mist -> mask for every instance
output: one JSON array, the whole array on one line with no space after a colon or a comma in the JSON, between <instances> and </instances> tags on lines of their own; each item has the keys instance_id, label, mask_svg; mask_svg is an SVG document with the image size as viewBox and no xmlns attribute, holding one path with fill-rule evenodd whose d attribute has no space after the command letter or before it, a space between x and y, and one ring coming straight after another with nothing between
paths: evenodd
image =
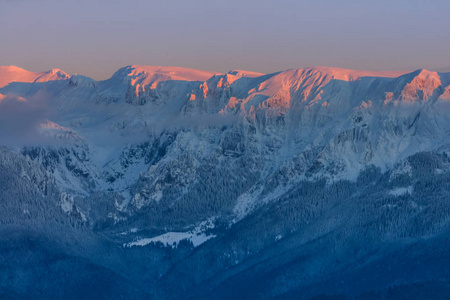
<instances>
[{"instance_id":1,"label":"mist","mask_svg":"<svg viewBox=\"0 0 450 300\"><path fill-rule=\"evenodd\" d=\"M47 121L52 112L52 111L47 104L46 98L41 92L27 99L14 95L6 95L0 102L0 146L28 146L45 144L49 142L49 138L43 135L41 131L41 124Z\"/></svg>"}]
</instances>

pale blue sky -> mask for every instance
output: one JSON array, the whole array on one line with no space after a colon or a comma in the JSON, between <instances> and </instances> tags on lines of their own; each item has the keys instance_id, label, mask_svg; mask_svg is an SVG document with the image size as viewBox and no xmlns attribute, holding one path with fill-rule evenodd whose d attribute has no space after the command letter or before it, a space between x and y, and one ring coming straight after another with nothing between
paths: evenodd
<instances>
[{"instance_id":1,"label":"pale blue sky","mask_svg":"<svg viewBox=\"0 0 450 300\"><path fill-rule=\"evenodd\" d=\"M320 0L303 1L283 0L274 1L262 0L217 1L197 0L173 0L155 1L133 0L0 0L0 65L15 65L33 71L42 71L57 67L71 74L78 73L98 79L107 79L120 67L132 64L155 65L172 65L223 72L233 69L243 69L262 72L271 72L291 68L321 65L326 66L372 70L450 69L450 1L446 0L383 0L379 1L353 0L344 1Z\"/></svg>"}]
</instances>

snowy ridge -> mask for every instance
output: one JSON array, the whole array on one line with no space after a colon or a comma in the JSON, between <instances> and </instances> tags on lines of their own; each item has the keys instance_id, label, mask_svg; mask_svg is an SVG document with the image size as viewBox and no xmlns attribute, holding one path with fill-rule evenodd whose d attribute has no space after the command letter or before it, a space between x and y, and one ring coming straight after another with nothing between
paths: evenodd
<instances>
[{"instance_id":1,"label":"snowy ridge","mask_svg":"<svg viewBox=\"0 0 450 300\"><path fill-rule=\"evenodd\" d=\"M178 67L147 66L131 65L120 69L114 73L111 79L118 79L126 81L131 81L132 85L140 84L141 85L157 84L162 81L174 80L183 81L205 81L214 75L219 73ZM156 85L153 86L155 89Z\"/></svg>"}]
</instances>

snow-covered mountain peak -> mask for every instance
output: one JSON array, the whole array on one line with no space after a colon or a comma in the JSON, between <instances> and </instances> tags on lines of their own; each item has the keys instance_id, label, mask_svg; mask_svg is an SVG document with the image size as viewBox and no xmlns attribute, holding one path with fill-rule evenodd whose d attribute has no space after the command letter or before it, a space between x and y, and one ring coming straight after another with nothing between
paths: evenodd
<instances>
[{"instance_id":1,"label":"snow-covered mountain peak","mask_svg":"<svg viewBox=\"0 0 450 300\"><path fill-rule=\"evenodd\" d=\"M301 87L309 86L311 89L314 88L324 87L326 85L332 80L346 81L346 82L358 80L362 78L394 78L405 74L405 72L394 72L388 71L384 72L362 71L346 69L326 67L321 67L317 67L294 69L290 69L282 72L276 73L264 82L258 89L261 90L267 90L267 93L271 94L271 89L268 87L273 87L277 89L281 87L289 87L292 89L297 90Z\"/></svg>"},{"instance_id":2,"label":"snow-covered mountain peak","mask_svg":"<svg viewBox=\"0 0 450 300\"><path fill-rule=\"evenodd\" d=\"M295 71L300 74L310 75L315 74L319 74L324 77L330 77L334 79L346 81L354 81L359 79L363 77L382 77L391 78L398 77L408 72L405 71L370 71L356 70L340 68L319 66L311 67L299 69L292 69L287 71Z\"/></svg>"},{"instance_id":3,"label":"snow-covered mountain peak","mask_svg":"<svg viewBox=\"0 0 450 300\"><path fill-rule=\"evenodd\" d=\"M0 71L1 73L6 72L30 72L26 70L17 66L11 65L7 65L9 66L0 66Z\"/></svg>"},{"instance_id":4,"label":"snow-covered mountain peak","mask_svg":"<svg viewBox=\"0 0 450 300\"><path fill-rule=\"evenodd\" d=\"M181 95L179 90L182 86L183 92L186 96L186 84L198 82L204 82L218 73L178 67L147 66L135 65L131 65L120 69L109 79L99 83L102 90L102 97L113 98L113 102L120 98L125 99L126 102L135 105L142 105L148 102L160 102L169 95L174 94ZM165 85L165 92L161 94L161 91L156 91L157 87L161 85Z\"/></svg>"},{"instance_id":5,"label":"snow-covered mountain peak","mask_svg":"<svg viewBox=\"0 0 450 300\"><path fill-rule=\"evenodd\" d=\"M59 69L53 69L46 72L31 72L15 66L0 66L0 88L6 86L11 83L14 82L32 83L33 82L44 82L48 81L69 79L71 77L66 73Z\"/></svg>"},{"instance_id":6,"label":"snow-covered mountain peak","mask_svg":"<svg viewBox=\"0 0 450 300\"><path fill-rule=\"evenodd\" d=\"M205 81L214 75L219 73L178 67L151 66L131 65L119 69L111 78L119 78L127 81L131 81L133 85L137 83L147 85L147 84L170 80L195 81Z\"/></svg>"},{"instance_id":7,"label":"snow-covered mountain peak","mask_svg":"<svg viewBox=\"0 0 450 300\"><path fill-rule=\"evenodd\" d=\"M400 100L409 102L412 101L421 100L428 101L433 95L436 100L442 92L440 88L442 84L440 75L436 72L429 71L424 69L420 69L413 72L400 77L398 78L402 81L406 81L406 84L403 89L401 93Z\"/></svg>"},{"instance_id":8,"label":"snow-covered mountain peak","mask_svg":"<svg viewBox=\"0 0 450 300\"><path fill-rule=\"evenodd\" d=\"M65 72L59 69L52 69L48 71L41 73L41 75L36 78L34 82L43 82L59 80L63 80L70 79L71 76L69 75Z\"/></svg>"},{"instance_id":9,"label":"snow-covered mountain peak","mask_svg":"<svg viewBox=\"0 0 450 300\"><path fill-rule=\"evenodd\" d=\"M432 82L437 84L441 84L441 78L439 73L432 71L431 71L424 69L419 69L412 72L406 74L402 76L411 82L413 82L417 84L421 82L427 81Z\"/></svg>"},{"instance_id":10,"label":"snow-covered mountain peak","mask_svg":"<svg viewBox=\"0 0 450 300\"><path fill-rule=\"evenodd\" d=\"M3 87L7 85L12 82L33 82L36 78L40 76L41 74L33 72L31 72L15 66L0 66L0 87Z\"/></svg>"}]
</instances>

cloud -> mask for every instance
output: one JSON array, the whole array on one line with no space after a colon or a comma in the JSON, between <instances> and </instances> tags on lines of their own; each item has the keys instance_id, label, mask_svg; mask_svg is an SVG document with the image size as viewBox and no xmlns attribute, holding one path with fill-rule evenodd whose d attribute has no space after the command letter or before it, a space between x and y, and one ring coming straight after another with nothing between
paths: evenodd
<instances>
[{"instance_id":1,"label":"cloud","mask_svg":"<svg viewBox=\"0 0 450 300\"><path fill-rule=\"evenodd\" d=\"M66 115L56 111L50 103L54 103L51 95L39 92L25 99L16 95L0 96L0 146L20 147L25 146L65 146L69 143L85 140L95 145L114 148L123 146L127 144L137 144L151 140L153 136L158 136L164 132L170 132L182 130L195 131L201 131L205 128L212 127L231 126L237 122L239 118L235 115L217 115L201 114L193 116L166 115L152 114L141 119L130 119L130 115L140 116L139 108L132 108L129 114L124 114L124 106L106 105L97 105L84 102L78 106L72 108L68 119ZM87 121L79 128L72 128L68 121L74 116L78 116L81 120L85 117ZM70 128L60 127L56 124L61 124ZM120 129L122 122L125 127ZM114 123L118 124L116 129Z\"/></svg>"},{"instance_id":2,"label":"cloud","mask_svg":"<svg viewBox=\"0 0 450 300\"><path fill-rule=\"evenodd\" d=\"M95 144L113 148L118 147L122 147L128 144L139 144L151 140L155 137L159 136L165 132L170 133L176 132L183 130L195 132L199 132L208 127L212 127L219 128L223 126L232 126L240 119L235 115L198 115L194 116L173 116L164 118L152 116L155 119L145 120L146 124L139 123L131 124L125 128L116 131L102 130L91 130L85 138ZM112 112L115 108L108 108L104 111ZM125 122L130 122L130 119L121 119Z\"/></svg>"},{"instance_id":3,"label":"cloud","mask_svg":"<svg viewBox=\"0 0 450 300\"><path fill-rule=\"evenodd\" d=\"M46 97L41 92L27 99L13 95L5 95L0 100L0 146L28 146L46 143L46 137L40 134L39 129L41 124L47 120L51 112L46 102Z\"/></svg>"}]
</instances>

